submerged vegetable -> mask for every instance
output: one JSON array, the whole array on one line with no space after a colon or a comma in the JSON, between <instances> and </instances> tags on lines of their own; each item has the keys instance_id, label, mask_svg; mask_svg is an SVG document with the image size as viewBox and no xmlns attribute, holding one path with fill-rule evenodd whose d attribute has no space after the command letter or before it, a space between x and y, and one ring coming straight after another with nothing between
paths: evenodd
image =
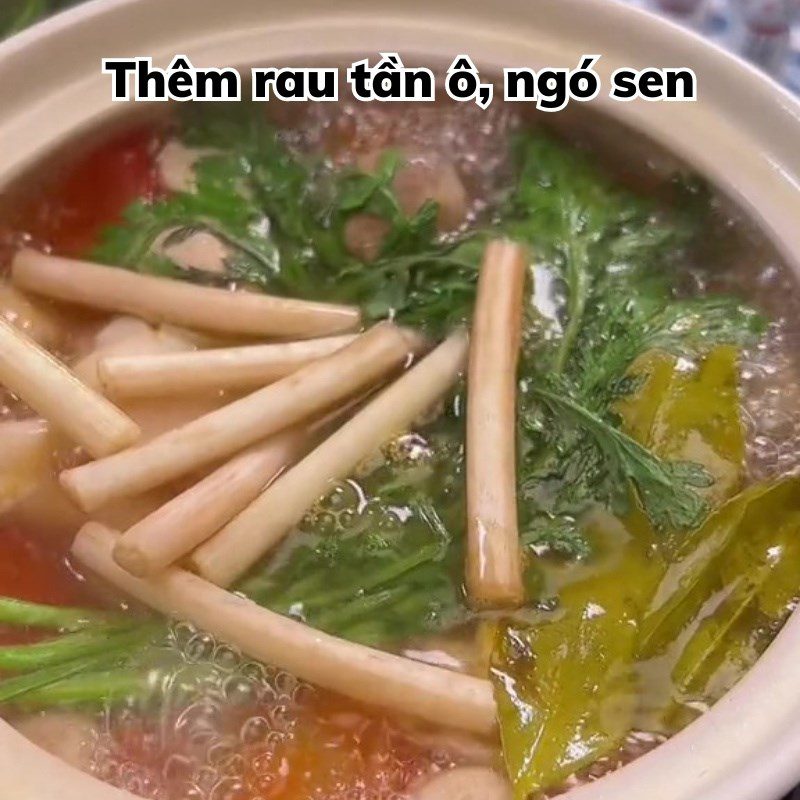
<instances>
[{"instance_id":1,"label":"submerged vegetable","mask_svg":"<svg viewBox=\"0 0 800 800\"><path fill-rule=\"evenodd\" d=\"M650 203L611 186L585 159L541 133L522 134L516 146L517 183L497 210L495 226L443 238L436 233L436 202L428 202L407 218L395 193L394 179L403 156L388 152L371 172L329 166L318 157L294 151L258 113L244 107L239 115L211 115L186 127L186 142L201 149L195 190L131 208L124 225L110 229L95 256L131 268L172 272L192 280L207 279L191 272L177 273L151 245L166 230L214 229L232 250L227 276L297 296L334 298L361 304L368 318L390 314L438 332L471 315L481 254L487 237L504 233L531 246L544 267L563 282L565 299L555 324L529 315L521 368L519 509L526 541L574 553L587 551L576 526L577 517L595 502L621 510L634 487L655 525L692 528L706 511L696 491L711 482L706 472L688 463L667 464L621 437L612 404L632 389L626 371L641 353L657 347L680 355L702 353L720 341L735 344L751 341L761 328L760 318L733 300L722 298L674 299L668 280L672 269L701 223L697 189L688 189L679 196L686 213L663 213ZM345 240L346 221L364 213L385 221L387 232L377 257L371 264L349 254Z\"/></svg>"},{"instance_id":2,"label":"submerged vegetable","mask_svg":"<svg viewBox=\"0 0 800 800\"><path fill-rule=\"evenodd\" d=\"M625 515L628 537L621 554L608 556L612 562L599 565L591 577L567 585L558 593L554 615L528 627L510 622L495 649L492 671L499 709L504 752L517 797L521 800L538 791L556 788L569 776L618 748L636 722L642 689L636 664L640 655L640 629L653 596L666 568L665 555L699 522L707 507L695 491L677 492L669 488L670 470L680 470L699 492L707 488L709 504L725 498L741 481L744 444L739 412L737 349L720 345L689 370L675 355L649 350L636 361L634 371L645 378L618 376L618 396L608 393L608 422L567 396L534 386L531 393L543 401L552 413L568 414L582 424L601 454L594 462L577 455L573 472L585 479L589 464L620 470L618 482L635 496L634 508ZM624 430L614 428L612 412L621 413ZM570 451L563 451L558 463L569 463ZM572 446L587 449L585 441L575 439ZM687 461L660 462L659 456ZM611 359L606 351L599 360Z\"/></svg>"},{"instance_id":3,"label":"submerged vegetable","mask_svg":"<svg viewBox=\"0 0 800 800\"><path fill-rule=\"evenodd\" d=\"M715 506L737 491L743 478L745 451L744 430L740 420L740 400L738 388L738 350L727 344L711 350L695 370L676 362L670 387L655 417L649 441L654 452L663 458L682 459L703 465L714 479L704 497L711 506Z\"/></svg>"},{"instance_id":4,"label":"submerged vegetable","mask_svg":"<svg viewBox=\"0 0 800 800\"><path fill-rule=\"evenodd\" d=\"M578 518L596 502L623 514L633 492L656 528L690 529L699 523L707 510L698 492L712 483L706 468L682 454L652 452L627 437L621 427L616 405L638 387L628 372L638 357L654 348L682 356L696 356L721 343L735 345L752 341L764 325L758 316L732 299L716 297L676 299L669 282L674 264L702 221L697 215L662 214L645 202L608 186L583 159L567 152L545 137L524 137L521 142L521 178L511 204L517 218L509 224L517 237L528 237L548 268L563 281L566 298L560 319L531 328L523 361L520 424L523 441L519 478L528 540L575 552L581 550Z\"/></svg>"},{"instance_id":5,"label":"submerged vegetable","mask_svg":"<svg viewBox=\"0 0 800 800\"><path fill-rule=\"evenodd\" d=\"M675 611L667 618L654 603L651 620L665 620L659 625L651 621L644 646L651 650L654 642L663 636L671 618L673 628L681 621L685 627L695 622L696 628L685 645L673 670L673 680L679 694L708 696L707 690L722 661L739 658L738 675L742 675L758 655L749 649L760 628L768 628L784 620L800 591L800 479L790 478L768 487L758 487L733 499L725 515L728 522L715 532L711 519L694 541L695 553L704 548L703 556L687 569L685 561L668 575L670 581L678 580L680 587L675 595L679 602Z\"/></svg>"},{"instance_id":6,"label":"submerged vegetable","mask_svg":"<svg viewBox=\"0 0 800 800\"><path fill-rule=\"evenodd\" d=\"M0 12L0 37L16 33L31 25L47 14L63 9L75 4L81 0L16 0L7 4Z\"/></svg>"},{"instance_id":7,"label":"submerged vegetable","mask_svg":"<svg viewBox=\"0 0 800 800\"><path fill-rule=\"evenodd\" d=\"M720 561L733 542L743 541L756 536L761 529L775 530L792 515L797 491L796 479L788 479L771 486L757 485L746 490L729 501L710 517L703 526L685 539L660 581L642 623L642 634L639 647L640 655L647 657L660 651L676 638L685 625L697 614L719 585Z\"/></svg>"},{"instance_id":8,"label":"submerged vegetable","mask_svg":"<svg viewBox=\"0 0 800 800\"><path fill-rule=\"evenodd\" d=\"M390 644L418 634L450 629L471 616L462 602L461 579L463 552L463 450L459 443L461 427L459 419L449 414L417 432L403 435L384 447L384 455L370 473L357 480L341 482L307 514L294 541L288 540L264 571L258 571L239 588L262 605L300 618L325 631L366 644Z\"/></svg>"},{"instance_id":9,"label":"submerged vegetable","mask_svg":"<svg viewBox=\"0 0 800 800\"><path fill-rule=\"evenodd\" d=\"M210 276L197 270L183 270L153 246L166 233L169 241L180 241L200 230L212 234L228 247L225 278L240 279L273 292L302 297L325 297L360 303L369 319L381 319L393 310L404 322L413 322L442 331L468 317L481 249L443 243L437 240L437 204L429 200L410 216L403 211L392 186L403 157L389 152L371 174L355 168L332 170L321 158L293 153L263 116L245 107L237 118L228 111L191 122L186 131L187 143L203 148L206 154L196 165L196 191L177 193L155 204L137 203L128 208L125 225L109 228L94 257L132 269L207 281ZM358 215L380 220L382 241L371 264L351 254L347 246L347 224Z\"/></svg>"},{"instance_id":10,"label":"submerged vegetable","mask_svg":"<svg viewBox=\"0 0 800 800\"><path fill-rule=\"evenodd\" d=\"M39 706L84 704L101 705L110 699L103 676L114 672L113 679L120 685L127 685L130 694L141 693L146 685L146 663L156 663L154 645L165 637L165 625L159 622L140 623L124 616L87 609L57 607L20 601L13 598L0 598L0 623L22 632L29 628L47 629L63 633L38 642L0 647L0 670L6 677L0 679L0 704ZM76 692L78 678L82 688Z\"/></svg>"},{"instance_id":11,"label":"submerged vegetable","mask_svg":"<svg viewBox=\"0 0 800 800\"><path fill-rule=\"evenodd\" d=\"M555 615L529 627L509 622L499 634L491 669L499 710L504 753L517 800L525 800L533 793L557 787L568 777L618 747L631 728L637 698L633 669L639 620L659 566L638 543L629 541L612 569L563 589Z\"/></svg>"},{"instance_id":12,"label":"submerged vegetable","mask_svg":"<svg viewBox=\"0 0 800 800\"><path fill-rule=\"evenodd\" d=\"M622 416L624 429L659 456L669 458L680 458L703 466L712 479L707 487L699 487L699 492L711 508L718 506L740 488L744 475L745 446L738 387L738 350L728 345L720 345L711 350L700 360L691 361L660 351L648 351L633 364L632 377L643 383L636 393L618 402L616 408ZM680 546L683 536L680 530L665 530L658 538L659 549L668 554Z\"/></svg>"}]
</instances>

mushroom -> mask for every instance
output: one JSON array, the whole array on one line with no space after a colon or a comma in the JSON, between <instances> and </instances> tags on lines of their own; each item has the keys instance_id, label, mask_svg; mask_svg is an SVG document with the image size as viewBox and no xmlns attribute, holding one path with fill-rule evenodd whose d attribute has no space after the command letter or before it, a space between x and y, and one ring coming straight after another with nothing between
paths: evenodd
<instances>
[{"instance_id":1,"label":"mushroom","mask_svg":"<svg viewBox=\"0 0 800 800\"><path fill-rule=\"evenodd\" d=\"M364 262L370 263L376 260L380 254L383 241L390 228L388 221L376 215L367 213L358 213L348 219L344 228L344 237L345 245L349 253Z\"/></svg>"},{"instance_id":2,"label":"mushroom","mask_svg":"<svg viewBox=\"0 0 800 800\"><path fill-rule=\"evenodd\" d=\"M436 154L414 152L402 150L403 160L394 177L393 188L402 211L409 216L416 214L428 200L438 203L437 228L442 234L458 229L466 219L468 208L468 198L466 189L453 164L445 158ZM360 213L352 216L345 225L345 244L351 254L366 262L374 261L379 254L383 240L389 229L388 221L369 213ZM360 156L357 161L358 167L365 172L374 172L378 167L383 151L373 150Z\"/></svg>"},{"instance_id":3,"label":"mushroom","mask_svg":"<svg viewBox=\"0 0 800 800\"><path fill-rule=\"evenodd\" d=\"M423 154L406 153L406 163L399 168L394 180L394 188L401 206L406 214L413 215L429 200L435 201L439 207L437 226L440 232L454 231L463 223L467 214L468 197L465 187L452 163L442 157Z\"/></svg>"},{"instance_id":4,"label":"mushroom","mask_svg":"<svg viewBox=\"0 0 800 800\"><path fill-rule=\"evenodd\" d=\"M66 330L63 322L55 311L35 302L17 289L5 283L0 283L0 317L24 332L40 345L51 350L55 349L62 345L66 337Z\"/></svg>"}]
</instances>

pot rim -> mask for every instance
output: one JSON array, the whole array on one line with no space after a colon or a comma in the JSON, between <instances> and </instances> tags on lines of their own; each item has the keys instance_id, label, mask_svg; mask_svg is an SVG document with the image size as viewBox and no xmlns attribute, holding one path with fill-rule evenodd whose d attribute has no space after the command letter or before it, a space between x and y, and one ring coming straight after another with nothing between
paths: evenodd
<instances>
[{"instance_id":1,"label":"pot rim","mask_svg":"<svg viewBox=\"0 0 800 800\"><path fill-rule=\"evenodd\" d=\"M100 74L100 57L150 55L163 65L176 53L188 53L196 65L260 64L276 63L310 54L335 58L366 51L396 50L404 56L452 57L466 51L480 66L575 66L583 53L602 53L597 69L607 88L612 70L619 66L689 66L698 74L699 99L694 103L619 103L598 97L595 106L643 133L702 172L761 226L796 272L800 270L800 226L795 223L800 194L800 101L752 66L672 22L614 0L441 0L410 0L373 7L367 0L341 0L334 10L326 0L302 0L291 5L272 0L95 0L56 15L0 45L0 188L61 142L108 119L120 108L111 102L108 78ZM573 800L775 800L800 779L800 681L792 667L800 658L800 616L795 612L755 667L707 713L656 749L602 779L564 795ZM0 771L18 800L133 800L133 795L111 788L47 755L0 721Z\"/></svg>"}]
</instances>

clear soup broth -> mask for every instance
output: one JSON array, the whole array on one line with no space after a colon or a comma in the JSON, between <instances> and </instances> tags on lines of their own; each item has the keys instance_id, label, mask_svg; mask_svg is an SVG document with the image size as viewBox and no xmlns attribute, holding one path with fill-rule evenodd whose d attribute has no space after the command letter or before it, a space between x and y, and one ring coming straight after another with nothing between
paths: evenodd
<instances>
[{"instance_id":1,"label":"clear soup broth","mask_svg":"<svg viewBox=\"0 0 800 800\"><path fill-rule=\"evenodd\" d=\"M266 116L262 108L217 109L118 123L62 150L0 197L0 316L21 334L23 374L30 358L30 383L0 364L0 701L4 717L33 741L110 784L157 800L431 800L453 796L489 800L552 797L634 759L691 722L745 674L777 633L800 595L798 296L795 279L760 232L684 165L605 118L582 114L525 117L499 103L487 110L446 104L379 107L340 102ZM206 629L155 599L158 582L188 571L303 627L276 635L268 614L263 635ZM69 397L55 410L37 394L35 356L44 350L72 372L95 397L105 395L138 431L136 439L97 455L71 424ZM325 304L301 309L308 327L257 331L233 310L201 319L204 299L179 314L166 287L222 289L237 300L266 295ZM411 410L371 428L362 422L394 389L454 340L456 356L405 395ZM360 361L355 335L384 322L383 334L403 337L409 351L380 370ZM378 649L432 672L431 695L424 696L362 657ZM475 714L434 715L431 703L455 703L447 675L468 679ZM201 421L217 415L240 438L204 448ZM243 424L242 404L286 409L286 422ZM97 545L83 526L92 521L110 541L106 570L86 554ZM332 654L343 640L356 645L333 672L302 666ZM324 631L295 671L295 632ZM328 385L291 380L337 357ZM195 436L181 465L173 463L175 429ZM109 278L85 280L85 261L107 265ZM141 466L139 448L152 447L164 469ZM114 490L95 496L119 457ZM155 276L157 283L121 285L118 276ZM316 351L276 349L298 340L318 342ZM253 655L275 634L274 660ZM481 461L513 469L511 481ZM471 334L470 356L456 340ZM158 522L165 507L182 513Z\"/></svg>"}]
</instances>

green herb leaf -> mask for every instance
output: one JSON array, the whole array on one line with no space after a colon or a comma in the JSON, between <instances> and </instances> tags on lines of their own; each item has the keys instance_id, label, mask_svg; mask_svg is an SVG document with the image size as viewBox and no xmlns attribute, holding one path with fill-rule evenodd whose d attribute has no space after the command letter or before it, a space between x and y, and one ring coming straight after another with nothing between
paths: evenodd
<instances>
[{"instance_id":1,"label":"green herb leaf","mask_svg":"<svg viewBox=\"0 0 800 800\"><path fill-rule=\"evenodd\" d=\"M700 465L688 462L668 462L660 459L619 429L566 396L536 387L534 394L551 412L564 418L572 418L584 436L584 444L593 448L595 453L581 452L577 453L584 470L590 461L607 473L603 479L616 486L632 485L648 516L657 528L690 529L699 524L708 509L695 489L709 486L712 480L708 472ZM614 492L606 500L613 500Z\"/></svg>"}]
</instances>

